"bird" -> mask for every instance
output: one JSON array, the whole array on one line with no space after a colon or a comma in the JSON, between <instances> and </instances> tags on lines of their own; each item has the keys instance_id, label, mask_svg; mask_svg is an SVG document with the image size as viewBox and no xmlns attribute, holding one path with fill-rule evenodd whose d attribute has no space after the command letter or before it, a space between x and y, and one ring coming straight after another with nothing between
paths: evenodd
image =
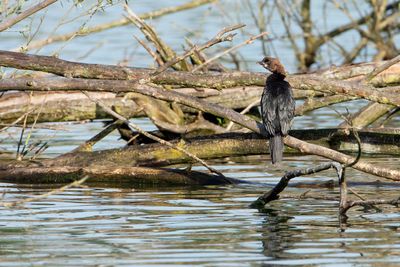
<instances>
[{"instance_id":1,"label":"bird","mask_svg":"<svg viewBox=\"0 0 400 267\"><path fill-rule=\"evenodd\" d=\"M287 73L284 67L279 60L279 59L267 56L263 58L263 60L258 62L259 64L272 73L267 77L260 103L262 120L269 138L269 147L272 164L282 161L284 145L283 140L290 130L295 110L295 103L291 86L285 79L287 75Z\"/></svg>"}]
</instances>

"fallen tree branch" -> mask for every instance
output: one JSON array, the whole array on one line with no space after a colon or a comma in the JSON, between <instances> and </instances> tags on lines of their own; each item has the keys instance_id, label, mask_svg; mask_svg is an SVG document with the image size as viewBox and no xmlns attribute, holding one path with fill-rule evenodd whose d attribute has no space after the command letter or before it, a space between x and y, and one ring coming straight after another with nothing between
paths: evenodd
<instances>
[{"instance_id":1,"label":"fallen tree branch","mask_svg":"<svg viewBox=\"0 0 400 267\"><path fill-rule=\"evenodd\" d=\"M31 90L35 89L46 90L63 90L67 89L94 91L108 91L111 87L116 91L133 91L145 95L151 96L158 99L168 101L179 103L217 116L226 118L242 126L262 135L267 136L263 125L248 117L230 109L219 106L200 99L169 90L150 87L151 86L137 84L136 82L130 81L97 80L81 79L69 79L63 78L63 81L44 84L40 87L28 79L24 80L29 82L18 90ZM345 164L353 161L353 157L343 154L339 152L316 145L311 144L289 136L284 138L285 144L293 148L297 149L303 153L314 154ZM400 181L400 171L382 167L377 167L366 162L361 161L353 166L353 168L392 180ZM1 84L7 80L0 80L0 88L5 88ZM10 81L11 85L15 86L14 82Z\"/></svg>"},{"instance_id":2,"label":"fallen tree branch","mask_svg":"<svg viewBox=\"0 0 400 267\"><path fill-rule=\"evenodd\" d=\"M117 120L110 124L106 127L100 132L91 138L80 145L72 151L70 152L73 153L85 151L92 151L93 147L96 143L100 141L116 129L122 124L122 121L118 120Z\"/></svg>"},{"instance_id":3,"label":"fallen tree branch","mask_svg":"<svg viewBox=\"0 0 400 267\"><path fill-rule=\"evenodd\" d=\"M362 82L368 74L372 72L377 68L387 63L389 61L380 61L376 62L370 62L355 64L344 65L339 67L337 66L333 66L326 70L320 70L316 73L323 76L328 79L345 80L357 82ZM400 80L398 73L400 69L400 64L396 64L387 69L380 73L367 83L376 87L383 87L390 84L399 84Z\"/></svg>"},{"instance_id":4,"label":"fallen tree branch","mask_svg":"<svg viewBox=\"0 0 400 267\"><path fill-rule=\"evenodd\" d=\"M0 66L20 69L40 71L46 72L65 77L72 78L103 79L139 81L143 79L147 79L154 70L149 69L96 64L80 63L63 60L48 56L41 56L0 50ZM150 79L151 83L162 84L167 84L185 87L198 88L198 87L219 89L237 86L255 85L260 86L264 86L265 82L265 73L236 72L218 73L194 74L188 72L166 71Z\"/></svg>"},{"instance_id":5,"label":"fallen tree branch","mask_svg":"<svg viewBox=\"0 0 400 267\"><path fill-rule=\"evenodd\" d=\"M322 79L314 75L308 75L308 77L300 76L295 78L289 77L288 79L290 83L293 87L297 89L312 90L323 92L331 94L339 94L361 98L376 102L383 104L391 104L400 107L400 96L395 93L389 93L380 91L373 87L369 85L364 84L341 81Z\"/></svg>"},{"instance_id":6,"label":"fallen tree branch","mask_svg":"<svg viewBox=\"0 0 400 267\"><path fill-rule=\"evenodd\" d=\"M328 96L319 98L315 98L311 97L306 99L304 103L301 105L296 107L295 111L295 115L298 116L304 115L307 112L314 110L331 105L356 99L356 97L350 97L343 95L330 95Z\"/></svg>"},{"instance_id":7,"label":"fallen tree branch","mask_svg":"<svg viewBox=\"0 0 400 267\"><path fill-rule=\"evenodd\" d=\"M100 165L105 165L111 162L118 162L118 166L168 166L174 164L184 164L193 162L193 159L182 153L177 153L174 148L167 147L159 143L155 143L145 144L139 143L122 149L110 149L92 152L80 152L64 154L54 159L49 159L41 162L46 166L78 166L83 167L92 164ZM254 133L229 133L206 136L202 136L191 138L186 138L183 140L170 140L170 142L185 149L189 152L204 160L228 157L267 154L268 150L268 142L262 137Z\"/></svg>"},{"instance_id":8,"label":"fallen tree branch","mask_svg":"<svg viewBox=\"0 0 400 267\"><path fill-rule=\"evenodd\" d=\"M108 119L112 117L97 106L84 95L80 92L67 91L37 92L31 94L27 92L20 91L18 92L8 92L0 98L0 117L2 123L11 123L21 117L28 110L32 110L32 114L28 118L28 122L32 122L34 116L43 104L43 107L38 122L49 122L78 121L96 119ZM234 109L243 109L256 101L259 102L263 88L261 87L235 87L218 91L213 89L204 88L204 89L185 88L171 89L175 91L205 99L210 102ZM100 99L108 105L113 107L117 111L125 117L143 117L145 115L141 108L132 100L126 97L122 97L118 96L114 93L104 92L90 93ZM319 95L312 91L294 90L294 97L298 99L308 98ZM179 105L183 112L188 113L197 113L197 111L190 107ZM307 109L322 107L322 105L310 105ZM316 98L315 103L319 103L319 98ZM2 81L0 79L0 87ZM44 98L47 101L43 102Z\"/></svg>"},{"instance_id":9,"label":"fallen tree branch","mask_svg":"<svg viewBox=\"0 0 400 267\"><path fill-rule=\"evenodd\" d=\"M139 133L129 130L130 136L126 136L125 141L135 137L139 140L134 145L121 149L108 149L91 153L85 152L66 154L54 159L50 159L42 162L45 166L86 166L91 164L104 165L110 162L118 162L118 166L132 166L133 163L137 166L166 166L174 164L184 164L192 161L192 159L181 153L177 153L173 148L169 148L157 143L151 142L141 136L137 137ZM152 132L153 135L157 135L175 144L180 145L188 151L203 159L214 159L221 158L254 155L264 155L268 154L268 143L266 139L259 135L254 133L229 133L192 137L181 139L168 139L169 136L164 137L158 132ZM345 133L339 134L340 129L312 129L308 130L292 130L288 133L294 137L301 138L305 141L316 143L326 147L331 142L326 142L333 134L334 138L333 149L343 147L338 144L342 139L347 143L355 144L353 140L347 141L348 136ZM360 131L360 135L363 145L367 149L362 152L377 153L380 146L396 146L400 141L400 135L392 132L385 137L386 133L378 132ZM299 153L295 150L285 147L285 153L290 153L289 158ZM377 150L370 150L374 143L380 140L386 141L382 144L379 144ZM400 148L397 148L397 155L400 154ZM357 152L353 144L354 149L350 152Z\"/></svg>"},{"instance_id":10,"label":"fallen tree branch","mask_svg":"<svg viewBox=\"0 0 400 267\"><path fill-rule=\"evenodd\" d=\"M30 111L27 122L32 123L35 119L40 110L41 110L38 122L53 122L76 121L82 121L96 119L108 119L112 117L105 112L80 92L71 92L56 91L52 92L35 92L32 94L28 92L12 92L4 94L0 99L0 123L9 123L15 121L28 111ZM140 116L144 116L144 112L140 112L140 108L136 105L134 101L120 97L116 97L116 94L105 92L91 92L91 95L103 101L108 105L112 106L120 113L127 117Z\"/></svg>"},{"instance_id":11,"label":"fallen tree branch","mask_svg":"<svg viewBox=\"0 0 400 267\"><path fill-rule=\"evenodd\" d=\"M356 113L352 115L350 119L353 125L353 127L361 129L371 124L380 118L387 113L396 108L394 107L396 106L385 104L381 104L374 102L369 102L367 105L362 108ZM344 128L345 128L349 127L348 122L344 121L337 127Z\"/></svg>"},{"instance_id":12,"label":"fallen tree branch","mask_svg":"<svg viewBox=\"0 0 400 267\"><path fill-rule=\"evenodd\" d=\"M87 182L94 183L126 184L171 185L210 185L227 184L227 179L232 183L240 183L245 181L238 180L213 174L208 174L203 172L164 168L142 167L116 167L109 164L100 166L96 165L83 167L59 166L48 167L38 166L40 167L30 166L13 167L0 165L0 181L16 183L20 182L25 183L29 182L36 183L68 183L85 175L91 177Z\"/></svg>"},{"instance_id":13,"label":"fallen tree branch","mask_svg":"<svg viewBox=\"0 0 400 267\"><path fill-rule=\"evenodd\" d=\"M0 50L0 66L21 69L47 72L53 74L70 78L109 79L138 81L146 78L155 70L149 69L97 64L93 64L73 62L47 56L41 56ZM217 89L228 88L238 86L259 86L264 87L266 77L265 73L244 72L206 73L197 73L170 71L166 71L152 78L150 82L158 84L168 84L182 87L199 88L212 88ZM320 74L317 84L326 81L333 83L340 81L327 80L324 78L341 78L346 79L350 78L352 74L351 70L346 71L347 67L343 67L345 74L340 75L340 68L336 69L333 74L331 70ZM308 86L307 80L317 76L312 74L305 74L301 75L289 75L290 82L295 89L300 89L304 90L306 88L299 88L303 83ZM387 83L400 83L400 76L398 72L394 72L388 79ZM358 76L364 77L366 71L361 71ZM309 85L309 89L314 91L313 85ZM369 63L367 63L368 70L372 69ZM381 75L377 75L371 82L377 79ZM382 85L382 81L378 80L379 85Z\"/></svg>"},{"instance_id":14,"label":"fallen tree branch","mask_svg":"<svg viewBox=\"0 0 400 267\"><path fill-rule=\"evenodd\" d=\"M88 94L87 92L83 91L83 92L87 97L100 106L108 113L119 120L123 122L130 127L131 127L143 135L160 143L169 147L173 148L186 155L198 162L205 167L211 171L211 172L221 176L221 178L225 176L220 172L207 164L206 162L199 158L195 155L180 147L151 134L143 130L138 126L131 122L127 119L112 110L99 100L95 99ZM228 179L227 182L229 182Z\"/></svg>"},{"instance_id":15,"label":"fallen tree branch","mask_svg":"<svg viewBox=\"0 0 400 267\"><path fill-rule=\"evenodd\" d=\"M330 163L325 163L312 168L308 168L286 172L277 185L269 191L261 196L250 205L250 207L255 208L262 208L269 202L274 200L279 199L279 194L287 187L290 180L296 177L317 173L327 169L334 168L339 176L342 171L342 167L339 163L335 162L328 162Z\"/></svg>"}]
</instances>

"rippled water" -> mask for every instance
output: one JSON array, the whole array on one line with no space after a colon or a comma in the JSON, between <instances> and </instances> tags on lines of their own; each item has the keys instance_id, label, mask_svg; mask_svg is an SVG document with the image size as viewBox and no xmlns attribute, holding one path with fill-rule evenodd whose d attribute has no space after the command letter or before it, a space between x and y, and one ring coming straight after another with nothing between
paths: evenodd
<instances>
[{"instance_id":1,"label":"rippled water","mask_svg":"<svg viewBox=\"0 0 400 267\"><path fill-rule=\"evenodd\" d=\"M338 203L330 201L285 198L274 202L265 210L250 209L249 204L278 182L284 170L309 167L318 163L321 159L311 156L286 155L282 167L272 167L267 156L239 157L208 161L227 176L246 180L254 183L230 186L186 187L160 188L147 187L124 187L86 183L84 187L69 189L63 192L13 208L0 207L0 266L116 266L267 266L284 265L365 266L400 265L400 215L398 207L382 206L382 211L355 209L349 211L350 218L344 232L340 230L337 214ZM371 199L392 199L398 197L398 183L375 183L376 178L353 170L348 170L347 175L351 187L364 197ZM50 157L72 149L101 128L102 122L84 124L68 125L69 132L59 131L52 140L50 150L43 156ZM316 188L312 186L336 179L332 169L313 176L296 178L284 194L296 197L311 189L310 195L338 196L338 188ZM45 185L0 183L4 202L12 202L43 194L62 185ZM400 158L382 157L366 159L378 165L399 168ZM118 145L117 135L113 135L98 145L98 149ZM47 130L36 131L35 140L48 138L51 132ZM12 139L3 139L1 146L16 149ZM148 120L138 119L147 130L152 127ZM14 128L8 132L18 133ZM204 169L195 165L196 170Z\"/></svg>"},{"instance_id":2,"label":"rippled water","mask_svg":"<svg viewBox=\"0 0 400 267\"><path fill-rule=\"evenodd\" d=\"M62 265L69 266L95 265L104 266L120 265L135 266L195 265L204 266L269 266L277 264L351 266L355 264L400 263L400 215L394 207L384 207L382 214L371 211L365 212L356 209L349 212L350 216L346 231L340 231L337 215L337 203L331 201L282 199L271 204L268 209L261 211L249 209L248 205L262 193L278 181L279 172L266 168L266 163L254 165L248 162L267 162L265 157L250 157L245 162L241 159L226 161L215 161L214 165L228 175L261 184L218 187L144 189L107 187L89 184L83 188L74 188L47 198L27 203L22 207L9 209L1 208L0 215L0 266ZM47 185L20 185L1 183L1 191L6 192L3 201L12 201L48 192L51 188ZM368 184L356 184L352 187L360 194L369 198L398 198L398 185L388 184L379 186ZM312 190L312 194L321 194L329 196L338 196L337 189L318 188ZM309 165L312 157L289 159L285 165ZM355 171L349 171L348 178L353 181L374 181L373 176L365 179L364 175L353 175ZM334 178L333 173L328 172L317 175L319 183ZM287 194L299 195L309 189L297 187L287 190ZM312 182L315 178L299 178L298 182Z\"/></svg>"},{"instance_id":3,"label":"rippled water","mask_svg":"<svg viewBox=\"0 0 400 267\"><path fill-rule=\"evenodd\" d=\"M280 168L270 166L267 156L240 157L209 161L227 176L255 182L247 185L167 188L124 188L87 182L84 187L69 189L63 192L13 208L0 207L0 266L194 266L265 266L288 265L361 266L400 266L400 218L399 209L389 206L382 207L382 211L355 209L349 211L350 219L342 232L337 219L338 204L331 201L286 198L273 202L266 210L249 209L249 204L278 182L283 170L307 167L321 162L317 157L288 155ZM61 58L89 62L115 64L127 55L131 55L130 65L147 67L150 63L149 56L133 44L132 34L140 34L130 26L97 34L90 38L77 38L65 44L55 44L44 48L38 52L44 54L60 53ZM180 48L186 35L198 42L206 40L221 28L234 21L246 22L252 34L251 19L243 13L236 16L220 10L234 11L240 1L221 1L220 6L205 7L152 21L162 36L175 48ZM71 150L98 132L102 125L101 121L87 124L63 124L64 130L35 130L31 140L50 140L50 147L43 156L52 157ZM347 174L351 187L368 199L381 198L390 199L398 197L398 185L391 183L375 183L376 178L350 169ZM338 197L338 188L316 188L308 185L335 180L332 170L315 175L294 179L293 184L298 186L289 188L283 193L297 196L311 189L310 194ZM0 189L4 203L21 200L48 192L62 185L47 185L0 183ZM332 127L340 123L332 110L322 109L295 121L294 128L317 127ZM15 152L20 132L20 128L12 128L0 134L0 151ZM132 7L139 13L184 2L186 1L136 1ZM241 50L249 69L259 70L253 63L262 56L260 44L256 43ZM24 43L20 33L16 30L2 33L1 49L12 49ZM120 18L123 7L117 5L93 17L88 25ZM400 158L381 157L367 159L381 166L399 168ZM101 149L123 146L117 134L112 134L95 147ZM53 6L46 18L51 26L61 17L60 6ZM290 71L295 71L293 56L289 49L283 48L281 54ZM58 32L69 32L77 28L88 18L84 17L60 28ZM342 23L346 18L336 16L336 11L331 11L328 28ZM339 111L347 106L352 112L364 103L357 102L353 105L338 105ZM53 28L43 27L37 38L44 38ZM147 120L139 119L138 123L146 129L154 127ZM249 37L247 32L237 36L237 43ZM346 34L341 41L347 43L356 41ZM79 59L98 44L98 48L87 57ZM283 41L276 46L288 47ZM393 126L398 126L398 120L392 120ZM79 7L71 13L81 12ZM276 31L284 30L277 25Z\"/></svg>"}]
</instances>

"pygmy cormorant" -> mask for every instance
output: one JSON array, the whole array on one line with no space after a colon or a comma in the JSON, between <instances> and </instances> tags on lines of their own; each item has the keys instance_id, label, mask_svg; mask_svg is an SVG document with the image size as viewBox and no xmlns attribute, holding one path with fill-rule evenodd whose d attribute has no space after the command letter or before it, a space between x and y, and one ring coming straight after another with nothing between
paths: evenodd
<instances>
[{"instance_id":1,"label":"pygmy cormorant","mask_svg":"<svg viewBox=\"0 0 400 267\"><path fill-rule=\"evenodd\" d=\"M271 72L273 73L268 76L262 96L260 106L261 104L261 113L263 122L269 138L269 144L271 159L273 164L282 160L284 146L282 138L287 135L291 126L291 122L294 116L295 106L295 102L290 84L285 80L286 74L285 68L283 66L277 58L266 57L258 63Z\"/></svg>"}]
</instances>

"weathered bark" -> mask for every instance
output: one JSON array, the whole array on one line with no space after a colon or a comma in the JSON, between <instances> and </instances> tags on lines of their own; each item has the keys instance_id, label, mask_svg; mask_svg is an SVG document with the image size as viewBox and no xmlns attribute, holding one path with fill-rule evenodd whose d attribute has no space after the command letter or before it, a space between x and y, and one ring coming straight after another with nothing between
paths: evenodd
<instances>
[{"instance_id":1,"label":"weathered bark","mask_svg":"<svg viewBox=\"0 0 400 267\"><path fill-rule=\"evenodd\" d=\"M46 78L19 78L15 79L4 79L0 80L0 91L16 90L31 91L63 91L67 90L74 91L94 91L119 93L124 92L139 92L145 85L129 80L110 80L67 78L54 78L50 79ZM306 77L302 77L288 78L292 86L301 90L313 90L330 94L341 94L351 97L362 98L379 103L400 106L400 97L397 92L397 88L392 92L385 90L380 90L364 84L352 83L341 81L322 79L316 76L309 75Z\"/></svg>"},{"instance_id":2,"label":"weathered bark","mask_svg":"<svg viewBox=\"0 0 400 267\"><path fill-rule=\"evenodd\" d=\"M321 75L325 78L330 79L345 80L349 81L358 82L362 81L366 76L377 68L385 64L388 61L381 61L379 62L371 62L355 64L351 64L338 67L334 66L326 70L321 70L316 73L319 75ZM387 69L372 79L369 83L375 87L383 87L388 85L400 83L400 64L396 64Z\"/></svg>"},{"instance_id":3,"label":"weathered bark","mask_svg":"<svg viewBox=\"0 0 400 267\"><path fill-rule=\"evenodd\" d=\"M18 182L49 183L67 183L80 178L84 175L90 176L86 183L101 183L149 185L207 185L226 184L227 180L233 183L237 183L244 182L239 180L201 172L175 169L157 168L133 167L94 166L79 167L63 166L45 167L29 166L21 167L0 166L0 181L18 183Z\"/></svg>"},{"instance_id":4,"label":"weathered bark","mask_svg":"<svg viewBox=\"0 0 400 267\"><path fill-rule=\"evenodd\" d=\"M387 113L395 108L395 106L387 104L372 103L368 103L368 104L350 118L349 121L351 121L352 127L359 128L363 128L371 124ZM338 126L344 128L349 127L348 122L345 121Z\"/></svg>"},{"instance_id":5,"label":"weathered bark","mask_svg":"<svg viewBox=\"0 0 400 267\"><path fill-rule=\"evenodd\" d=\"M375 128L373 129L365 129L358 132L361 140L361 149L363 153L371 153L376 154L380 153L389 154L393 154L400 155L400 129L380 128ZM346 130L342 131L339 131L329 136L329 141L328 141L331 148L337 150L347 152L357 152L358 146L355 137L352 135L348 135Z\"/></svg>"},{"instance_id":6,"label":"weathered bark","mask_svg":"<svg viewBox=\"0 0 400 267\"><path fill-rule=\"evenodd\" d=\"M380 90L378 90L370 85L364 84L341 81L322 79L314 75L310 75L307 77L296 77L296 80L289 76L289 81L294 88L301 89L310 90L314 90L331 94L340 94L353 97L362 98L383 104L389 104L397 106L400 106L400 96L396 93L392 93Z\"/></svg>"},{"instance_id":7,"label":"weathered bark","mask_svg":"<svg viewBox=\"0 0 400 267\"><path fill-rule=\"evenodd\" d=\"M295 114L296 116L300 116L305 114L307 112L314 110L331 105L356 99L355 97L350 97L342 95L329 95L329 96L317 98L307 98L304 104L296 107Z\"/></svg>"},{"instance_id":8,"label":"weathered bark","mask_svg":"<svg viewBox=\"0 0 400 267\"><path fill-rule=\"evenodd\" d=\"M50 122L75 121L110 118L110 116L99 107L80 92L15 92L11 93L7 93L0 98L0 123L10 123L31 110L27 120L28 124L34 122L37 116L39 115L37 122ZM95 97L114 107L120 113L128 117L143 116L144 114L134 101L128 99L124 100L120 97L116 97L114 93L102 92L92 92L91 94Z\"/></svg>"},{"instance_id":9,"label":"weathered bark","mask_svg":"<svg viewBox=\"0 0 400 267\"><path fill-rule=\"evenodd\" d=\"M21 53L4 51L0 51L0 66L22 69L40 71L51 73L61 76L73 78L105 79L138 81L150 77L154 70L150 69L127 67L108 65L80 63L63 60L54 57L31 55ZM183 87L198 87L215 88L219 89L237 86L243 86L250 85L263 86L265 82L265 74L261 73L255 73L245 72L194 74L187 72L167 71L157 75L150 79L150 81L159 84L166 84L177 85Z\"/></svg>"},{"instance_id":10,"label":"weathered bark","mask_svg":"<svg viewBox=\"0 0 400 267\"><path fill-rule=\"evenodd\" d=\"M195 88L200 87L221 89L238 86L264 86L266 77L264 73L237 72L215 73L196 73L167 71L153 77L148 76L155 70L149 69L126 67L108 65L80 63L63 60L57 58L46 56L30 55L21 53L5 51L0 50L0 66L30 70L42 71L70 78L110 79L129 80L136 80L145 79L150 77L151 82L162 84L167 84ZM379 85L385 84L400 83L400 76L399 74L400 64L396 64L374 78L371 82L375 86L375 81L379 79ZM322 73L321 75L327 78L341 78L346 79L352 76L346 68L343 75L340 70L330 71L326 71L326 74ZM308 75L290 75L291 79L294 80L298 77L308 77ZM360 71L363 75L368 74L366 70ZM368 63L368 66L372 65Z\"/></svg>"},{"instance_id":11,"label":"weathered bark","mask_svg":"<svg viewBox=\"0 0 400 267\"><path fill-rule=\"evenodd\" d=\"M134 145L126 148L105 150L93 152L74 153L62 155L61 157L43 162L46 166L60 166L64 165L73 166L87 166L91 164L101 165L113 162L117 162L119 166L165 166L173 164L190 162L193 160L177 150L158 144L149 144L147 145ZM267 140L259 135L252 133L248 134L222 134L195 138L186 140L174 141L174 143L200 158L205 159L218 158L230 156L235 156L265 154L268 150Z\"/></svg>"}]
</instances>

